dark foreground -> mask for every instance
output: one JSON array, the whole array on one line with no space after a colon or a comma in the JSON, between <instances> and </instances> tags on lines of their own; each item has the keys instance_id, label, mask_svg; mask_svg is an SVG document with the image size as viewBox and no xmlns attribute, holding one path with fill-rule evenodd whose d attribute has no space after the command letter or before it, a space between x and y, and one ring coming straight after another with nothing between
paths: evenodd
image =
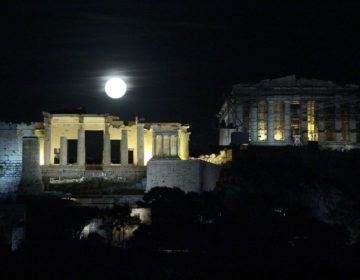
<instances>
[{"instance_id":1,"label":"dark foreground","mask_svg":"<svg viewBox=\"0 0 360 280\"><path fill-rule=\"evenodd\" d=\"M305 246L301 248L293 249L277 247L273 248L249 248L245 249L236 247L218 248L205 252L162 253L130 249L111 248L91 242L60 244L48 246L41 245L25 248L11 255L3 255L1 270L2 279L20 279L25 277L38 278L36 277L78 279L100 277L114 277L126 279L201 279L230 278L235 279L244 276L248 278L283 279L359 279L359 251L353 248L345 247L335 247L330 244L323 244L323 246Z\"/></svg>"},{"instance_id":2,"label":"dark foreground","mask_svg":"<svg viewBox=\"0 0 360 280\"><path fill-rule=\"evenodd\" d=\"M251 149L236 153L232 167L224 170L221 181L216 191L199 194L184 193L178 189L156 188L145 194L138 206L151 209L152 224L140 224L136 218L130 217L128 207L116 207L112 209L98 209L76 206L71 202L52 197L27 198L16 202L26 206L26 241L12 254L0 232L0 254L1 262L0 279L31 277L36 278L76 278L113 277L127 279L236 279L243 277L261 279L360 279L360 193L358 189L358 167L360 163L359 152L344 153L289 149ZM103 220L102 233L94 232L86 238L81 237L81 230L94 218ZM124 231L129 225L138 227L132 237L114 244L114 230Z\"/></svg>"}]
</instances>

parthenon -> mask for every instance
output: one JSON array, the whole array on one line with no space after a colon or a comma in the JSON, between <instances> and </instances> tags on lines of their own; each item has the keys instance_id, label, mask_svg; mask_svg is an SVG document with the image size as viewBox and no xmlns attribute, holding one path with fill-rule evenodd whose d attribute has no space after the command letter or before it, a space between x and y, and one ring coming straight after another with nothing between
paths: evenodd
<instances>
[{"instance_id":1,"label":"parthenon","mask_svg":"<svg viewBox=\"0 0 360 280\"><path fill-rule=\"evenodd\" d=\"M272 146L285 145L306 145L312 142L316 142L320 148L343 149L360 148L359 89L358 85L350 85L340 86L330 81L324 81L313 79L298 78L294 75L273 79L269 79L253 84L236 84L218 114L220 127L219 144L223 146L229 145L236 135L250 144L255 145L268 145Z\"/></svg>"}]
</instances>

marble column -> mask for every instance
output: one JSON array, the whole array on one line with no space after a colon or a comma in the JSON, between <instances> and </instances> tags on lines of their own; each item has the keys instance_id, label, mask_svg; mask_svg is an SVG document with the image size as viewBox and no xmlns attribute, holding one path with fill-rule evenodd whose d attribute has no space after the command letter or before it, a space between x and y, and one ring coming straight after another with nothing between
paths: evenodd
<instances>
[{"instance_id":1,"label":"marble column","mask_svg":"<svg viewBox=\"0 0 360 280\"><path fill-rule=\"evenodd\" d=\"M255 101L251 106L250 113L251 131L251 143L256 143L258 139L258 117L257 113L258 107L257 109L257 104Z\"/></svg>"},{"instance_id":2,"label":"marble column","mask_svg":"<svg viewBox=\"0 0 360 280\"><path fill-rule=\"evenodd\" d=\"M156 144L156 135L153 129L152 132L152 157L156 157L156 147L157 149Z\"/></svg>"},{"instance_id":3,"label":"marble column","mask_svg":"<svg viewBox=\"0 0 360 280\"><path fill-rule=\"evenodd\" d=\"M123 129L121 132L121 164L123 165L127 165L128 163L128 135L127 130Z\"/></svg>"},{"instance_id":4,"label":"marble column","mask_svg":"<svg viewBox=\"0 0 360 280\"><path fill-rule=\"evenodd\" d=\"M341 111L341 105L338 103L336 103L335 106L335 138L336 142L341 142L342 140L342 128Z\"/></svg>"},{"instance_id":5,"label":"marble column","mask_svg":"<svg viewBox=\"0 0 360 280\"><path fill-rule=\"evenodd\" d=\"M175 142L176 142L175 147L176 151L175 149L175 155L178 156L179 154L178 150L179 152L179 138L177 135L176 137L175 140L176 138Z\"/></svg>"},{"instance_id":6,"label":"marble column","mask_svg":"<svg viewBox=\"0 0 360 280\"><path fill-rule=\"evenodd\" d=\"M155 154L156 157L161 157L163 154L163 135L161 134L157 134L155 138L156 147Z\"/></svg>"},{"instance_id":7,"label":"marble column","mask_svg":"<svg viewBox=\"0 0 360 280\"><path fill-rule=\"evenodd\" d=\"M170 135L165 135L164 138L164 155L168 157L171 156L171 140Z\"/></svg>"},{"instance_id":8,"label":"marble column","mask_svg":"<svg viewBox=\"0 0 360 280\"><path fill-rule=\"evenodd\" d=\"M291 101L289 100L285 100L284 103L284 141L289 144L291 143Z\"/></svg>"},{"instance_id":9,"label":"marble column","mask_svg":"<svg viewBox=\"0 0 360 280\"><path fill-rule=\"evenodd\" d=\"M356 143L357 141L356 124L356 111L355 104L350 104L350 142L352 143Z\"/></svg>"},{"instance_id":10,"label":"marble column","mask_svg":"<svg viewBox=\"0 0 360 280\"><path fill-rule=\"evenodd\" d=\"M273 103L275 103L271 100L268 100L267 103L267 142L274 142L274 108Z\"/></svg>"},{"instance_id":11,"label":"marble column","mask_svg":"<svg viewBox=\"0 0 360 280\"><path fill-rule=\"evenodd\" d=\"M111 142L109 130L109 127L106 125L105 127L103 143L103 165L110 165L111 163Z\"/></svg>"},{"instance_id":12,"label":"marble column","mask_svg":"<svg viewBox=\"0 0 360 280\"><path fill-rule=\"evenodd\" d=\"M49 166L52 163L51 158L51 118L49 117L45 117L44 120L44 143L44 164L45 166Z\"/></svg>"},{"instance_id":13,"label":"marble column","mask_svg":"<svg viewBox=\"0 0 360 280\"><path fill-rule=\"evenodd\" d=\"M77 152L77 164L80 166L84 166L85 164L85 132L83 128L81 126L78 130L78 135Z\"/></svg>"},{"instance_id":14,"label":"marble column","mask_svg":"<svg viewBox=\"0 0 360 280\"><path fill-rule=\"evenodd\" d=\"M61 136L60 139L60 165L67 165L68 160L67 157L68 147L67 138L65 136Z\"/></svg>"},{"instance_id":15,"label":"marble column","mask_svg":"<svg viewBox=\"0 0 360 280\"><path fill-rule=\"evenodd\" d=\"M300 123L301 143L303 144L307 144L308 140L307 119L307 101L305 100L301 101L300 102Z\"/></svg>"},{"instance_id":16,"label":"marble column","mask_svg":"<svg viewBox=\"0 0 360 280\"><path fill-rule=\"evenodd\" d=\"M138 157L137 161L137 165L142 166L144 166L144 124L137 124L137 153Z\"/></svg>"},{"instance_id":17,"label":"marble column","mask_svg":"<svg viewBox=\"0 0 360 280\"><path fill-rule=\"evenodd\" d=\"M325 141L325 126L324 117L325 119L324 112L324 102L319 101L318 106L318 142L320 142L321 143Z\"/></svg>"},{"instance_id":18,"label":"marble column","mask_svg":"<svg viewBox=\"0 0 360 280\"><path fill-rule=\"evenodd\" d=\"M177 139L178 137L174 135L170 136L170 156L175 157L178 155L178 149L177 144L178 146L178 141Z\"/></svg>"},{"instance_id":19,"label":"marble column","mask_svg":"<svg viewBox=\"0 0 360 280\"><path fill-rule=\"evenodd\" d=\"M189 158L189 146L190 132L185 132L184 139L184 144L183 142L184 148L184 155L183 155L185 160L188 160Z\"/></svg>"},{"instance_id":20,"label":"marble column","mask_svg":"<svg viewBox=\"0 0 360 280\"><path fill-rule=\"evenodd\" d=\"M243 132L244 132L244 123L243 108L243 104L239 104L237 108L237 122L236 122L238 126L238 131Z\"/></svg>"}]
</instances>

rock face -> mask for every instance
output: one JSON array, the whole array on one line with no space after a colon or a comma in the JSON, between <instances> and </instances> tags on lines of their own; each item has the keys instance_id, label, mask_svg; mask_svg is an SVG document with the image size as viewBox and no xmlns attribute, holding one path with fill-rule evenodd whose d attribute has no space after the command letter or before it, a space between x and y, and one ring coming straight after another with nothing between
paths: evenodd
<instances>
[{"instance_id":1,"label":"rock face","mask_svg":"<svg viewBox=\"0 0 360 280\"><path fill-rule=\"evenodd\" d=\"M24 194L37 194L41 193L44 189L42 181L39 159L39 139L36 137L23 137L22 168L22 177L21 182L19 186L19 193Z\"/></svg>"},{"instance_id":2,"label":"rock face","mask_svg":"<svg viewBox=\"0 0 360 280\"><path fill-rule=\"evenodd\" d=\"M176 187L186 192L195 192L210 191L214 189L220 173L221 166L200 160L189 160L163 159L157 158L159 159L152 159L148 162L146 191L147 191L154 187Z\"/></svg>"}]
</instances>

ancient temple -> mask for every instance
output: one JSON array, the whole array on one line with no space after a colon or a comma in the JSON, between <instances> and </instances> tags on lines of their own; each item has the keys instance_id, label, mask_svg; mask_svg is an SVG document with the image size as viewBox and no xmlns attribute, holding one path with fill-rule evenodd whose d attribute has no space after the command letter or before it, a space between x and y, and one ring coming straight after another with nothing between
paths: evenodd
<instances>
[{"instance_id":1,"label":"ancient temple","mask_svg":"<svg viewBox=\"0 0 360 280\"><path fill-rule=\"evenodd\" d=\"M189 158L189 134L188 130L189 126L178 123L149 123L139 122L138 120L126 122L114 116L94 114L52 114L44 112L44 123L38 124L36 131L40 144L40 165L49 166L61 166L74 165L85 168L88 165L114 166L119 165L123 166L128 165L145 166L151 157L178 157L185 160ZM101 148L101 156L94 155L93 150ZM93 141L86 141L89 137ZM115 155L114 150L119 151Z\"/></svg>"},{"instance_id":2,"label":"ancient temple","mask_svg":"<svg viewBox=\"0 0 360 280\"><path fill-rule=\"evenodd\" d=\"M170 161L181 162L189 159L189 126L178 123L150 123L137 120L131 121L124 121L115 116L111 116L107 114L55 114L44 112L44 122L36 122L29 124L16 124L0 123L0 193L8 193L18 190L24 193L37 193L59 184L78 184L89 182L95 185L100 181L109 183L130 185L145 179L149 159L166 160L165 167Z\"/></svg>"},{"instance_id":3,"label":"ancient temple","mask_svg":"<svg viewBox=\"0 0 360 280\"><path fill-rule=\"evenodd\" d=\"M360 148L360 124L359 113L360 109L359 86L355 85L347 85L341 86L332 82L313 79L298 78L294 75L279 78L265 80L252 84L240 84L234 85L232 91L226 99L218 115L219 121L219 144L223 146L230 145L231 141L235 143L249 143L253 145L267 145L271 146L288 145L307 145L311 143L317 143L319 148L344 149Z\"/></svg>"}]
</instances>

